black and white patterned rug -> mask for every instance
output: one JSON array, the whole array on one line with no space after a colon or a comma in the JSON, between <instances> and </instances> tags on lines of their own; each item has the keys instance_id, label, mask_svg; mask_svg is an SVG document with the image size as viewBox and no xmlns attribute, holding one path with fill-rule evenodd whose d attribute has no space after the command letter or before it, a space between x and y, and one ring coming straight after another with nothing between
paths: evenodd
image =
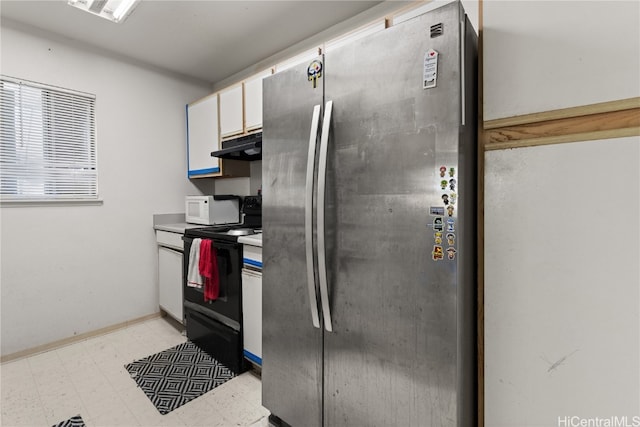
<instances>
[{"instance_id":1,"label":"black and white patterned rug","mask_svg":"<svg viewBox=\"0 0 640 427\"><path fill-rule=\"evenodd\" d=\"M61 422L51 427L85 427L85 423L80 415L77 415L67 420Z\"/></svg>"},{"instance_id":2,"label":"black and white patterned rug","mask_svg":"<svg viewBox=\"0 0 640 427\"><path fill-rule=\"evenodd\" d=\"M161 352L133 362L124 366L129 373L160 413L164 415L235 377L233 372L188 340L187 342Z\"/></svg>"}]
</instances>

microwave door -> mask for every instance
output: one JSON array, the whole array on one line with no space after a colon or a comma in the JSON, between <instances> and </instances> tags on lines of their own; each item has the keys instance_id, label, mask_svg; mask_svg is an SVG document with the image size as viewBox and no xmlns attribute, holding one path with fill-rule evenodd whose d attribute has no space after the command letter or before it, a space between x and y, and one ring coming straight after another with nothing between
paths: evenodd
<instances>
[{"instance_id":1,"label":"microwave door","mask_svg":"<svg viewBox=\"0 0 640 427\"><path fill-rule=\"evenodd\" d=\"M187 204L187 217L196 219L197 218L201 218L201 214L200 210L201 202L199 201L188 201Z\"/></svg>"}]
</instances>

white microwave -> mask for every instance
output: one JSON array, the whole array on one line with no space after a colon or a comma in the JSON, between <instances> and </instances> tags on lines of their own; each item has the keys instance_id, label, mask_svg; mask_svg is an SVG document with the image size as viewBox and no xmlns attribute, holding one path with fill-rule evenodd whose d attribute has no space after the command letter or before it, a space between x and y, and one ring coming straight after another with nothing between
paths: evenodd
<instances>
[{"instance_id":1,"label":"white microwave","mask_svg":"<svg viewBox=\"0 0 640 427\"><path fill-rule=\"evenodd\" d=\"M187 223L206 225L228 224L240 222L240 197L231 195L223 195L219 196L186 196L185 203L185 215Z\"/></svg>"}]
</instances>

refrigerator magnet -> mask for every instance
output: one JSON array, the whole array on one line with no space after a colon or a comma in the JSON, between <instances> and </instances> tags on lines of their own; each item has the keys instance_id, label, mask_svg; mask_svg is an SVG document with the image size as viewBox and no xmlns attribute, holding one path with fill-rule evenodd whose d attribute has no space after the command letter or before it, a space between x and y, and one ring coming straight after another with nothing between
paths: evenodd
<instances>
[{"instance_id":1,"label":"refrigerator magnet","mask_svg":"<svg viewBox=\"0 0 640 427\"><path fill-rule=\"evenodd\" d=\"M452 167L450 168L449 169L449 177L453 178L455 174L455 169L456 168Z\"/></svg>"},{"instance_id":2,"label":"refrigerator magnet","mask_svg":"<svg viewBox=\"0 0 640 427\"><path fill-rule=\"evenodd\" d=\"M446 166L441 166L439 170L440 172L440 177L444 178L446 174L447 168Z\"/></svg>"},{"instance_id":3,"label":"refrigerator magnet","mask_svg":"<svg viewBox=\"0 0 640 427\"><path fill-rule=\"evenodd\" d=\"M444 258L444 254L442 246L436 245L434 245L432 253L432 258L435 262Z\"/></svg>"},{"instance_id":4,"label":"refrigerator magnet","mask_svg":"<svg viewBox=\"0 0 640 427\"><path fill-rule=\"evenodd\" d=\"M317 86L317 79L322 78L322 73L323 67L322 62L318 60L314 60L308 65L307 71L308 81L312 81L314 90Z\"/></svg>"},{"instance_id":5,"label":"refrigerator magnet","mask_svg":"<svg viewBox=\"0 0 640 427\"><path fill-rule=\"evenodd\" d=\"M448 233L446 236L447 240L447 244L450 246L454 246L455 244L455 234L451 233Z\"/></svg>"},{"instance_id":6,"label":"refrigerator magnet","mask_svg":"<svg viewBox=\"0 0 640 427\"><path fill-rule=\"evenodd\" d=\"M431 206L430 209L429 214L432 216L444 216L445 212L444 207L438 206Z\"/></svg>"},{"instance_id":7,"label":"refrigerator magnet","mask_svg":"<svg viewBox=\"0 0 640 427\"><path fill-rule=\"evenodd\" d=\"M455 221L453 218L449 218L448 220L447 218L447 232L450 233L455 232Z\"/></svg>"},{"instance_id":8,"label":"refrigerator magnet","mask_svg":"<svg viewBox=\"0 0 640 427\"><path fill-rule=\"evenodd\" d=\"M456 179L450 179L448 183L449 183L449 187L451 191L455 191L457 182Z\"/></svg>"},{"instance_id":9,"label":"refrigerator magnet","mask_svg":"<svg viewBox=\"0 0 640 427\"><path fill-rule=\"evenodd\" d=\"M447 250L448 259L450 260L454 260L455 258L456 252L457 252L455 248L451 247L450 246Z\"/></svg>"},{"instance_id":10,"label":"refrigerator magnet","mask_svg":"<svg viewBox=\"0 0 640 427\"><path fill-rule=\"evenodd\" d=\"M451 205L447 207L447 213L449 217L452 217L454 213L454 206L451 206Z\"/></svg>"},{"instance_id":11,"label":"refrigerator magnet","mask_svg":"<svg viewBox=\"0 0 640 427\"><path fill-rule=\"evenodd\" d=\"M436 245L438 245L442 243L442 239L443 233L441 232L435 232L434 235L434 240Z\"/></svg>"},{"instance_id":12,"label":"refrigerator magnet","mask_svg":"<svg viewBox=\"0 0 640 427\"><path fill-rule=\"evenodd\" d=\"M447 180L442 180L441 179L440 184L442 190L446 190L448 182Z\"/></svg>"},{"instance_id":13,"label":"refrigerator magnet","mask_svg":"<svg viewBox=\"0 0 640 427\"><path fill-rule=\"evenodd\" d=\"M435 217L433 221L433 227L434 231L443 231L444 225L443 217Z\"/></svg>"},{"instance_id":14,"label":"refrigerator magnet","mask_svg":"<svg viewBox=\"0 0 640 427\"><path fill-rule=\"evenodd\" d=\"M455 192L451 192L453 193L450 193L449 198L450 203L453 205L456 203L457 198L457 194Z\"/></svg>"}]
</instances>

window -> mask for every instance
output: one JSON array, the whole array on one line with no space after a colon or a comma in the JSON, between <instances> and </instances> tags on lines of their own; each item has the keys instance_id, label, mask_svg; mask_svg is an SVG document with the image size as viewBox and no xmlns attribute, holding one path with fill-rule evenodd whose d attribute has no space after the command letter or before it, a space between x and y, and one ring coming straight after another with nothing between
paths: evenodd
<instances>
[{"instance_id":1,"label":"window","mask_svg":"<svg viewBox=\"0 0 640 427\"><path fill-rule=\"evenodd\" d=\"M1 201L46 201L97 200L97 172L95 122L95 96L78 92L2 76L0 80L0 159Z\"/></svg>"}]
</instances>

